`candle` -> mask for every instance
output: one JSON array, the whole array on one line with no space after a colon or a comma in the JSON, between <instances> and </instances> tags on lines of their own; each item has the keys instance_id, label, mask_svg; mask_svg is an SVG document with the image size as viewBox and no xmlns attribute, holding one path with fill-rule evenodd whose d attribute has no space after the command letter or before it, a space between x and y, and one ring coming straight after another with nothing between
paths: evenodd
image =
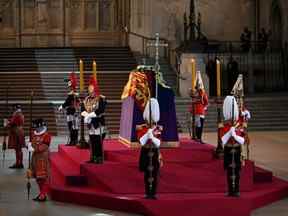
<instances>
[{"instance_id":1,"label":"candle","mask_svg":"<svg viewBox=\"0 0 288 216\"><path fill-rule=\"evenodd\" d=\"M220 75L221 71L221 63L217 58L216 62L216 66L217 82L217 95L218 97L221 96L221 79Z\"/></svg>"},{"instance_id":2,"label":"candle","mask_svg":"<svg viewBox=\"0 0 288 216\"><path fill-rule=\"evenodd\" d=\"M93 60L93 75L95 79L96 81L97 79L97 65L95 60Z\"/></svg>"},{"instance_id":3,"label":"candle","mask_svg":"<svg viewBox=\"0 0 288 216\"><path fill-rule=\"evenodd\" d=\"M79 64L80 70L80 92L81 94L84 89L84 67L83 62L80 58Z\"/></svg>"},{"instance_id":4,"label":"candle","mask_svg":"<svg viewBox=\"0 0 288 216\"><path fill-rule=\"evenodd\" d=\"M191 83L192 81L191 85L192 83L191 88L193 92L195 89L195 85L196 71L196 63L194 58L192 58L191 62L192 76Z\"/></svg>"}]
</instances>

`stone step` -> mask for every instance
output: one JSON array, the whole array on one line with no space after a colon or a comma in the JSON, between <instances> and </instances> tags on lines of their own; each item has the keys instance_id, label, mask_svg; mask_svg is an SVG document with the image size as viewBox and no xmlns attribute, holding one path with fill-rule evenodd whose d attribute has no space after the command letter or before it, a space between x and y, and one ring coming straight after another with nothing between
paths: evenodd
<instances>
[{"instance_id":1,"label":"stone step","mask_svg":"<svg viewBox=\"0 0 288 216\"><path fill-rule=\"evenodd\" d=\"M65 99L67 92L65 79L70 75L64 71L69 72L75 70L79 70L78 62L80 58L84 61L85 79L85 86L87 87L92 68L92 60L97 60L97 74L100 90L108 98L107 112L111 114L106 118L109 125L108 128L113 133L118 133L119 129L120 111L121 104L110 103L108 99L119 100L123 89L128 79L129 72L137 65L129 48L87 48L89 49L77 48L73 49L13 49L8 51L5 49L0 49L0 97L5 98L7 83L12 87L9 90L9 101L14 100L29 100L31 88L35 91L34 100L47 101L58 101L58 104L33 104L33 118L44 117L48 122L50 132L54 134L61 133L67 133L65 117L57 112L57 108L61 102ZM25 104L23 109L27 120L29 105ZM0 106L2 111L0 115L5 116L4 107L6 107L3 100ZM29 130L29 119L25 124L25 130ZM53 73L43 73L43 71L56 71ZM24 71L36 71L33 73L28 73ZM20 71L24 73L13 73Z\"/></svg>"},{"instance_id":2,"label":"stone step","mask_svg":"<svg viewBox=\"0 0 288 216\"><path fill-rule=\"evenodd\" d=\"M278 95L274 95L255 97L250 97L245 99L246 105L251 112L252 118L249 122L249 130L255 131L262 130L288 130L288 115L287 111L288 102L288 98L285 94L283 95ZM181 127L184 132L188 132L187 126L190 115L187 111L189 106L191 103L191 98L182 98L176 97L176 102L177 118ZM206 116L205 127L205 131L214 131L217 126L217 109L213 99L209 99L210 105L208 108L208 115ZM277 108L275 108L275 104L277 104Z\"/></svg>"},{"instance_id":3,"label":"stone step","mask_svg":"<svg viewBox=\"0 0 288 216\"><path fill-rule=\"evenodd\" d=\"M25 49L0 49L0 71L39 71L37 70L55 71L59 70L66 71L70 71L78 67L78 62L80 58L84 61L84 70L91 70L93 58L97 61L98 69L103 70L122 70L131 70L136 66L136 62L131 51L129 47L121 48L95 48L60 48L39 49L35 48Z\"/></svg>"},{"instance_id":4,"label":"stone step","mask_svg":"<svg viewBox=\"0 0 288 216\"><path fill-rule=\"evenodd\" d=\"M0 49L0 82L0 99L5 98L5 90L9 82L11 86L9 96L9 100L26 100L25 104L23 108L27 121L24 128L28 131L29 123L29 97L31 89L35 89L35 95L34 99L38 99L43 104L33 104L34 117L42 117L47 119L51 132L57 134L63 134L67 135L67 129L64 115L57 112L57 107L64 101L66 93L66 84L63 79L68 77L70 73L64 73L74 70L78 71L78 60L81 56L85 62L85 87L87 85L91 71L91 63L94 58L97 58L97 75L101 92L106 96L108 101L106 121L110 133L118 135L120 122L121 106L120 96L129 76L129 72L136 64L133 67L133 60L129 61L134 58L129 48L119 49L82 49L30 49L9 51L5 56L5 50ZM246 103L252 114L252 118L249 124L249 130L288 130L288 124L287 113L288 97L269 96L259 97L245 98ZM192 99L175 97L178 120L183 132L188 132L187 125L187 120L190 117L187 111ZM208 112L205 123L205 131L216 131L216 122L217 112L215 103L215 99L211 98ZM176 76L170 65L164 60L160 58L161 70L165 79L172 87L176 87ZM20 66L14 65L1 69L2 61L12 64L16 56ZM0 103L0 118L5 115L5 103L3 99ZM33 73L24 73L32 68L35 72ZM50 73L43 73L47 70L56 72ZM154 60L151 60L146 63L154 64ZM22 73L12 73L19 70ZM277 104L277 111L275 111L275 104ZM112 103L108 102L112 99ZM2 130L0 127L0 134Z\"/></svg>"}]
</instances>

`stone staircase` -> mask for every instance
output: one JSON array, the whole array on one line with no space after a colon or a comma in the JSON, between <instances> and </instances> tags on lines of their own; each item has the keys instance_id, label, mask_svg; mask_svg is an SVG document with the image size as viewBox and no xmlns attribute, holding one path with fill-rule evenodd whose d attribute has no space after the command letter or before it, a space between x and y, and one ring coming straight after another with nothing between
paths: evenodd
<instances>
[{"instance_id":1,"label":"stone staircase","mask_svg":"<svg viewBox=\"0 0 288 216\"><path fill-rule=\"evenodd\" d=\"M67 89L64 81L69 75L70 71L75 71L78 76L78 63L80 56L85 63L85 73L86 87L91 73L91 65L93 59L97 60L98 77L101 93L107 97L108 102L106 119L110 134L118 134L121 109L121 102L120 97L124 86L128 79L129 73L136 65L136 61L132 53L129 48L108 48L62 48L48 49L40 48L34 49L30 48L18 49L0 49L0 120L7 116L5 97L6 97L6 88L9 87L8 95L9 101L9 105L8 112L11 111L11 104L18 103L22 104L24 113L26 118L25 127L26 132L28 132L29 124L29 114L30 94L32 89L34 91L33 104L33 118L41 117L47 120L51 132L55 135L63 135L67 134L65 115L57 111L58 106L64 101ZM250 97L246 98L246 103L252 114L252 118L249 124L249 130L288 130L288 115L286 111L288 104L288 98L287 93L280 95L265 95ZM187 110L190 102L190 98L184 98L176 97L176 104L177 116L182 132L188 132L187 128L189 116ZM164 59L160 59L161 67L164 78L171 87L176 86L176 77L174 72ZM216 131L216 107L211 98L210 103L208 116L206 118L205 131ZM154 59L146 59L146 64L154 64ZM0 134L3 135L3 128L0 126Z\"/></svg>"},{"instance_id":2,"label":"stone staircase","mask_svg":"<svg viewBox=\"0 0 288 216\"><path fill-rule=\"evenodd\" d=\"M42 72L51 71L57 71L55 72L78 70L80 57L84 62L84 71L92 71L92 63L93 59L97 60L97 69L100 71L128 71L135 66L135 60L132 53L128 47L102 47L90 48L83 47L81 48L7 48L0 49L0 72L11 72L38 71Z\"/></svg>"},{"instance_id":3,"label":"stone staircase","mask_svg":"<svg viewBox=\"0 0 288 216\"><path fill-rule=\"evenodd\" d=\"M23 110L26 118L25 127L25 131L28 132L29 125L30 95L32 90L34 91L33 102L33 118L41 117L48 121L49 129L53 135L62 135L67 134L65 115L57 111L58 106L64 102L67 92L66 83L63 79L68 77L70 72L74 70L79 77L78 64L80 57L84 62L86 87L91 73L93 59L97 60L97 75L101 93L105 95L108 101L107 110L107 121L109 132L113 134L118 133L121 109L121 96L122 90L128 79L129 73L136 66L136 62L130 49L125 47L105 48L100 48L62 48L48 49L40 48L34 49L30 48L20 49L0 49L0 119L7 116L5 99L7 86L8 88L9 107L7 111L11 113L11 104L18 103L22 104ZM0 132L3 135L2 126Z\"/></svg>"},{"instance_id":4,"label":"stone staircase","mask_svg":"<svg viewBox=\"0 0 288 216\"><path fill-rule=\"evenodd\" d=\"M251 114L251 119L249 122L249 131L263 131L288 130L288 115L287 111L288 103L288 95L286 94L278 95L262 95L245 98L246 106L250 110ZM182 131L183 132L188 133L188 127L190 115L187 111L189 106L191 102L191 98L184 98L176 97L176 108L178 121ZM204 130L208 132L215 132L217 127L217 112L215 102L214 104L215 99L210 99L209 102L208 114L206 117L205 126Z\"/></svg>"}]
</instances>

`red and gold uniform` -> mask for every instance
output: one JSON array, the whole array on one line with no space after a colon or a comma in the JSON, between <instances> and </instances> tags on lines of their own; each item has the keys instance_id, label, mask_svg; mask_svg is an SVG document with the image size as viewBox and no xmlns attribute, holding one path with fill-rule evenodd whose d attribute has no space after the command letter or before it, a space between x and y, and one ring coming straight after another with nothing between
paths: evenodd
<instances>
[{"instance_id":1,"label":"red and gold uniform","mask_svg":"<svg viewBox=\"0 0 288 216\"><path fill-rule=\"evenodd\" d=\"M24 116L22 113L20 105L15 105L16 110L8 121L7 127L9 132L8 131L9 136L8 141L8 147L9 149L13 149L15 150L16 158L16 163L13 165L9 167L11 168L23 168L23 157L22 148L25 147L25 139L23 126L24 124Z\"/></svg>"},{"instance_id":2,"label":"red and gold uniform","mask_svg":"<svg viewBox=\"0 0 288 216\"><path fill-rule=\"evenodd\" d=\"M51 141L51 135L47 132L47 128L44 123L43 120L35 120L33 125L36 125L36 129L33 134L31 138L31 142L27 149L32 152L33 152L32 157L31 166L32 178L33 176L36 180L37 184L38 184L40 193L39 194L34 200L39 201L45 201L49 189L49 185L48 181L49 177L49 148ZM38 131L37 128L41 128Z\"/></svg>"},{"instance_id":3,"label":"red and gold uniform","mask_svg":"<svg viewBox=\"0 0 288 216\"><path fill-rule=\"evenodd\" d=\"M142 146L140 152L139 167L139 171L144 172L144 176L145 190L146 198L150 198L154 199L157 191L158 178L160 166L160 159L159 161L160 155L159 148L161 140L160 140L162 129L161 127L157 126L152 127L151 131L153 135L149 137L150 127L146 124L142 124L144 125L137 126L136 130L137 134L137 138Z\"/></svg>"},{"instance_id":4,"label":"red and gold uniform","mask_svg":"<svg viewBox=\"0 0 288 216\"><path fill-rule=\"evenodd\" d=\"M145 194L145 198L150 199L156 199L157 186L158 182L158 178L160 166L160 162L161 156L160 151L162 127L154 124L159 121L159 104L155 98L150 99L145 108L143 115L143 117L146 122L150 122L150 124L146 123L147 124L138 125L136 128L137 138L141 146L140 156L139 161L139 170L144 173ZM151 103L151 107L149 107L149 103ZM151 108L151 115L149 113ZM151 120L149 120L150 116L151 116Z\"/></svg>"},{"instance_id":5,"label":"red and gold uniform","mask_svg":"<svg viewBox=\"0 0 288 216\"><path fill-rule=\"evenodd\" d=\"M104 161L104 157L103 142L106 135L105 116L105 111L107 102L106 97L100 94L99 87L96 78L92 75L89 82L88 91L89 95L84 99L81 109L81 114L84 118L84 122L86 123L89 130L90 157L89 163L102 164Z\"/></svg>"},{"instance_id":6,"label":"red and gold uniform","mask_svg":"<svg viewBox=\"0 0 288 216\"><path fill-rule=\"evenodd\" d=\"M208 100L208 96L205 91L205 90L200 88L196 90L196 94L194 95L192 95L192 103L189 109L189 112L193 115L195 116L195 127L196 137L201 143L202 141L202 136L205 118L207 111L209 101Z\"/></svg>"},{"instance_id":7,"label":"red and gold uniform","mask_svg":"<svg viewBox=\"0 0 288 216\"><path fill-rule=\"evenodd\" d=\"M69 143L66 145L73 146L78 144L78 140L79 120L79 115L78 111L80 107L80 101L77 91L76 93L77 85L77 80L76 76L74 72L72 72L69 76L68 87L70 88L70 92L69 92L65 101L58 109L60 112L63 108L66 109L66 119L69 132Z\"/></svg>"},{"instance_id":8,"label":"red and gold uniform","mask_svg":"<svg viewBox=\"0 0 288 216\"><path fill-rule=\"evenodd\" d=\"M238 197L240 195L239 186L240 178L241 164L242 166L241 149L245 142L245 135L241 129L237 125L236 129L232 122L232 118L236 123L238 119L238 107L235 98L232 96L227 96L224 101L223 110L223 114L225 121L223 126L220 130L220 135L222 142L224 146L224 168L226 172L227 176L228 196L234 196ZM231 110L231 107L233 107L234 111ZM234 105L230 104L234 103Z\"/></svg>"},{"instance_id":9,"label":"red and gold uniform","mask_svg":"<svg viewBox=\"0 0 288 216\"><path fill-rule=\"evenodd\" d=\"M194 113L195 115L204 116L207 114L208 98L208 97L205 91L201 89L199 89L196 96L197 98L194 103ZM192 104L189 110L192 114Z\"/></svg>"}]
</instances>

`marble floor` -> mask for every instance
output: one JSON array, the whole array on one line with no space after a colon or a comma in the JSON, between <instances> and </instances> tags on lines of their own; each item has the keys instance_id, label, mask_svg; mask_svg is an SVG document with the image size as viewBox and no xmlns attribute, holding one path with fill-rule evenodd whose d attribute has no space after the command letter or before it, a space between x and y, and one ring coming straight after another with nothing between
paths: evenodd
<instances>
[{"instance_id":1,"label":"marble floor","mask_svg":"<svg viewBox=\"0 0 288 216\"><path fill-rule=\"evenodd\" d=\"M11 170L7 167L13 163L14 155L10 150L6 152L6 157L5 164L2 163L2 156L1 154L0 173L0 216L14 216L18 215L25 216L34 216L38 215L45 216L62 216L66 215L73 216L124 216L132 216L132 214L99 209L88 207L50 201L43 203L37 203L27 200L25 170ZM250 132L251 144L251 159L255 161L257 165L273 171L278 177L288 180L288 132L287 131L277 132ZM251 216L288 216L288 197L263 208L258 209L253 212ZM204 140L208 143L215 143L216 137L216 133L206 133L204 136ZM57 144L65 141L66 137L53 137L52 151L57 150ZM37 187L32 180L32 184L31 197L35 196L37 192ZM187 136L185 133L180 136ZM2 145L2 136L0 142ZM27 158L26 153L24 158ZM27 165L27 160L25 162Z\"/></svg>"}]
</instances>

